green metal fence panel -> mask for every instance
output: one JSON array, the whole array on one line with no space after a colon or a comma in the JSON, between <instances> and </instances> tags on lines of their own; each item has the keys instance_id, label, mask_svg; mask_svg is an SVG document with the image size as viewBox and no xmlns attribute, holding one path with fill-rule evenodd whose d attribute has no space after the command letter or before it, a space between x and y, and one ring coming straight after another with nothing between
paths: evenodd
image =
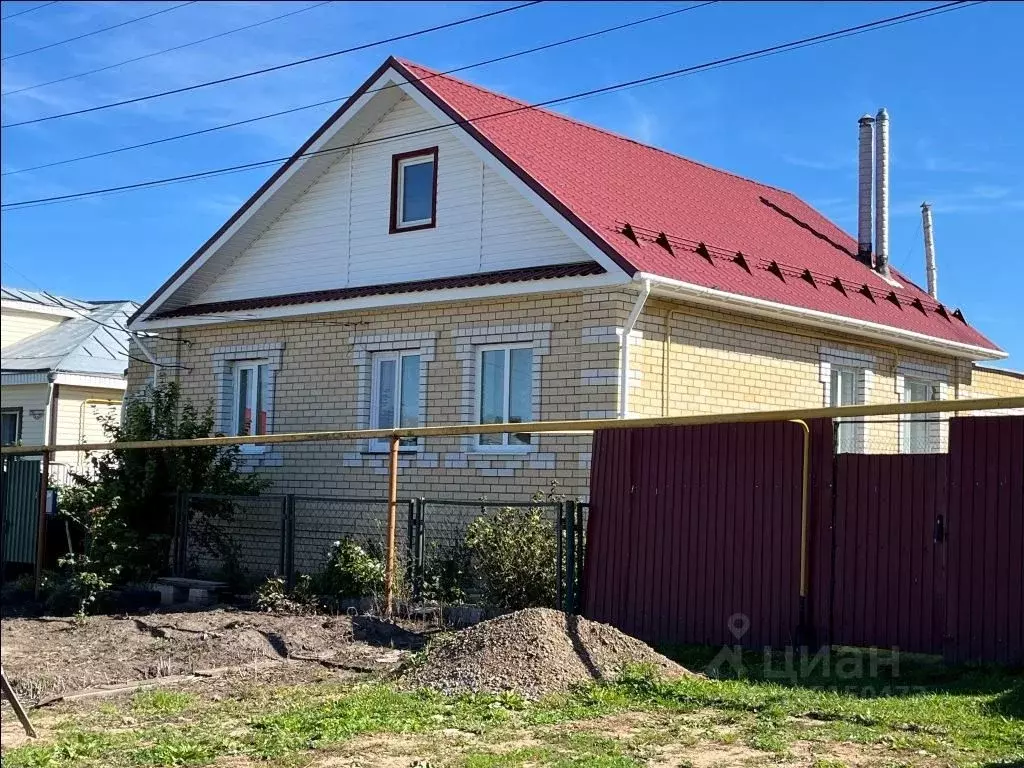
<instances>
[{"instance_id":1,"label":"green metal fence panel","mask_svg":"<svg viewBox=\"0 0 1024 768\"><path fill-rule=\"evenodd\" d=\"M4 563L35 564L39 506L40 463L39 459L9 459L3 465L3 527Z\"/></svg>"}]
</instances>

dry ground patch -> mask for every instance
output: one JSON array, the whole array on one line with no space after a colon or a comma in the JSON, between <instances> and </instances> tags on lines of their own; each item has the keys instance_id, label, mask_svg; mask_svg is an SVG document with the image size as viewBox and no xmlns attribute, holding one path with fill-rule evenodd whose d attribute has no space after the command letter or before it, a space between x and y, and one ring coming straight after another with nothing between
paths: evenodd
<instances>
[{"instance_id":1,"label":"dry ground patch","mask_svg":"<svg viewBox=\"0 0 1024 768\"><path fill-rule=\"evenodd\" d=\"M12 661L23 689L48 693L82 683L94 686L132 678L151 659L139 649L153 645L175 672L240 660L234 669L214 677L191 677L174 684L105 696L60 701L31 713L42 737L32 742L21 738L9 707L2 712L4 767L186 765L312 767L583 768L766 766L825 768L872 766L992 766L1024 763L1024 676L992 670L902 666L900 672L911 685L897 694L882 686L876 699L830 689L811 679L796 684L754 679L710 679L696 674L661 680L648 668L626 668L617 676L532 700L512 692L473 695L411 689L392 673L395 644L415 646L415 633L342 617L281 617L226 611L104 619L95 626L19 625L3 624L3 665ZM687 651L679 657L685 667L698 668L700 652ZM413 654L412 670L420 669L431 654ZM48 666L32 667L34 643ZM252 659L276 662L270 666L250 663ZM161 632L138 627L135 618Z\"/></svg>"}]
</instances>

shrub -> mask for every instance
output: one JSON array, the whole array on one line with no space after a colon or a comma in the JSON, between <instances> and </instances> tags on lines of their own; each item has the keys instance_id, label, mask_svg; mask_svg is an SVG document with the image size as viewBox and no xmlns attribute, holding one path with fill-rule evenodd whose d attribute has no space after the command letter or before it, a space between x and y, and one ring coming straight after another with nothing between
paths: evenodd
<instances>
[{"instance_id":1,"label":"shrub","mask_svg":"<svg viewBox=\"0 0 1024 768\"><path fill-rule=\"evenodd\" d=\"M530 607L553 606L556 600L556 540L553 525L542 514L539 508L504 508L489 516L479 517L471 523L467 531L466 544L471 554L474 573L482 584L486 603L497 610L510 611Z\"/></svg>"},{"instance_id":2,"label":"shrub","mask_svg":"<svg viewBox=\"0 0 1024 768\"><path fill-rule=\"evenodd\" d=\"M299 575L293 588L289 590L283 577L277 576L270 577L256 589L255 598L255 606L258 610L266 612L298 614L302 615L315 613L318 607L318 600L312 589L312 581L310 575Z\"/></svg>"},{"instance_id":3,"label":"shrub","mask_svg":"<svg viewBox=\"0 0 1024 768\"><path fill-rule=\"evenodd\" d=\"M347 537L336 542L331 546L324 569L312 577L312 591L325 598L339 599L364 597L379 594L383 591L384 577L384 566L382 560L369 553L350 538Z\"/></svg>"},{"instance_id":4,"label":"shrub","mask_svg":"<svg viewBox=\"0 0 1024 768\"><path fill-rule=\"evenodd\" d=\"M460 542L446 549L434 548L427 560L423 574L422 595L425 599L451 604L464 602L466 598L466 589L471 577L471 552L464 542Z\"/></svg>"},{"instance_id":5,"label":"shrub","mask_svg":"<svg viewBox=\"0 0 1024 768\"><path fill-rule=\"evenodd\" d=\"M101 567L86 554L68 554L58 560L59 572L49 585L46 606L48 612L59 615L74 613L83 616L94 606L101 593L111 587L118 575L119 570L116 566L108 569Z\"/></svg>"}]
</instances>

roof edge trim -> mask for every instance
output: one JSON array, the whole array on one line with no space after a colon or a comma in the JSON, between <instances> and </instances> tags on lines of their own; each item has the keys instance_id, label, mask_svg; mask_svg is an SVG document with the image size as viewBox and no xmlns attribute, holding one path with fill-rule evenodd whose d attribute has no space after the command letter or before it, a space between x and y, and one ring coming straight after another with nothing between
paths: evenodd
<instances>
[{"instance_id":1,"label":"roof edge trim","mask_svg":"<svg viewBox=\"0 0 1024 768\"><path fill-rule=\"evenodd\" d=\"M633 280L650 280L656 291L660 285L670 295L681 297L701 303L776 319L783 317L809 326L843 330L854 335L883 340L932 352L970 360L993 360L1007 358L1009 354L1000 349L992 349L947 340L882 324L765 300L696 285L650 273L637 273Z\"/></svg>"}]
</instances>

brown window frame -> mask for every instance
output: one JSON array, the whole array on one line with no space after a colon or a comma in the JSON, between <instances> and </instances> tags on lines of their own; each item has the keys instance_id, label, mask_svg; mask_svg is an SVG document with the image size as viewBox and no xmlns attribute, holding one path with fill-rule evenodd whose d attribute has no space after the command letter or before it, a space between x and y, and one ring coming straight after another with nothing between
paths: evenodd
<instances>
[{"instance_id":1,"label":"brown window frame","mask_svg":"<svg viewBox=\"0 0 1024 768\"><path fill-rule=\"evenodd\" d=\"M390 217L389 233L394 234L436 228L437 214L438 153L438 147L434 146L392 155L391 184ZM431 157L433 164L432 206L430 222L408 226L401 226L398 220L398 197L400 165L403 161L421 157Z\"/></svg>"}]
</instances>

